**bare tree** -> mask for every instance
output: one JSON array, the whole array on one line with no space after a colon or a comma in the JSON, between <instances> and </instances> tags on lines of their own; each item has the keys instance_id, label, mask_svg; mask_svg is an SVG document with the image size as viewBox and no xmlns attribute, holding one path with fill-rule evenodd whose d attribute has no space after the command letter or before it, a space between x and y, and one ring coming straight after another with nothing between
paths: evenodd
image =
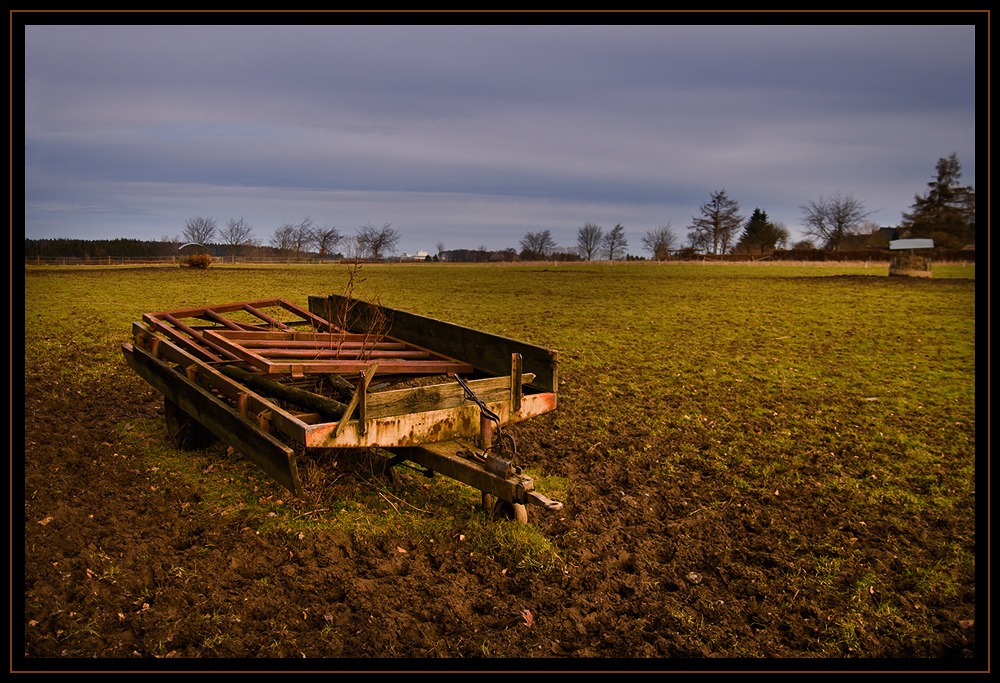
<instances>
[{"instance_id":1,"label":"bare tree","mask_svg":"<svg viewBox=\"0 0 1000 683\"><path fill-rule=\"evenodd\" d=\"M217 223L212 217L195 217L187 220L183 232L183 236L186 243L195 243L203 246L207 246L214 236L217 228Z\"/></svg>"},{"instance_id":2,"label":"bare tree","mask_svg":"<svg viewBox=\"0 0 1000 683\"><path fill-rule=\"evenodd\" d=\"M357 240L359 251L371 259L377 261L392 253L401 237L397 230L391 227L391 223L386 223L379 229L370 222L359 228L357 232Z\"/></svg>"},{"instance_id":3,"label":"bare tree","mask_svg":"<svg viewBox=\"0 0 1000 683\"><path fill-rule=\"evenodd\" d=\"M326 257L337 244L344 238L335 227L325 226L327 227L314 229L314 243L321 259Z\"/></svg>"},{"instance_id":4,"label":"bare tree","mask_svg":"<svg viewBox=\"0 0 1000 683\"><path fill-rule=\"evenodd\" d=\"M578 229L577 236L577 243L579 255L587 261L591 261L597 253L600 246L603 231L601 227L593 223L588 222Z\"/></svg>"},{"instance_id":5,"label":"bare tree","mask_svg":"<svg viewBox=\"0 0 1000 683\"><path fill-rule=\"evenodd\" d=\"M690 230L687 235L689 248L695 253L710 253L712 250L711 238L709 234L705 232L696 230Z\"/></svg>"},{"instance_id":6,"label":"bare tree","mask_svg":"<svg viewBox=\"0 0 1000 683\"><path fill-rule=\"evenodd\" d=\"M244 254L248 254L251 258L259 258L265 255L264 252L264 246L261 238L254 235L249 238L243 247Z\"/></svg>"},{"instance_id":7,"label":"bare tree","mask_svg":"<svg viewBox=\"0 0 1000 683\"><path fill-rule=\"evenodd\" d=\"M290 256L295 244L294 236L296 228L295 224L287 223L283 223L276 228L270 239L270 245L281 253L282 256Z\"/></svg>"},{"instance_id":8,"label":"bare tree","mask_svg":"<svg viewBox=\"0 0 1000 683\"><path fill-rule=\"evenodd\" d=\"M166 251L164 254L157 251L158 255L169 256L176 260L178 249L183 243L181 239L180 235L170 236L164 235L160 240L160 242L166 245Z\"/></svg>"},{"instance_id":9,"label":"bare tree","mask_svg":"<svg viewBox=\"0 0 1000 683\"><path fill-rule=\"evenodd\" d=\"M365 254L362 248L359 244L359 237L356 235L344 235L341 241L344 258L353 261L357 261L363 258Z\"/></svg>"},{"instance_id":10,"label":"bare tree","mask_svg":"<svg viewBox=\"0 0 1000 683\"><path fill-rule=\"evenodd\" d=\"M774 226L777 233L777 240L775 245L776 249L784 249L788 248L791 237L791 233L787 227L783 222L774 222Z\"/></svg>"},{"instance_id":11,"label":"bare tree","mask_svg":"<svg viewBox=\"0 0 1000 683\"><path fill-rule=\"evenodd\" d=\"M671 228L669 222L665 225L648 231L642 239L643 245L650 252L656 260L660 261L669 259L671 251L675 248L676 238Z\"/></svg>"},{"instance_id":12,"label":"bare tree","mask_svg":"<svg viewBox=\"0 0 1000 683\"><path fill-rule=\"evenodd\" d=\"M707 252L710 245L712 254L726 253L735 235L742 225L744 219L739 213L738 203L727 196L725 190L721 190L711 193L710 201L700 207L701 217L694 217L688 236L692 246L701 247Z\"/></svg>"},{"instance_id":13,"label":"bare tree","mask_svg":"<svg viewBox=\"0 0 1000 683\"><path fill-rule=\"evenodd\" d=\"M873 212L865 211L864 203L849 194L845 195L837 193L830 197L822 197L817 201L811 201L801 207L804 213L804 220L806 227L805 234L816 238L822 242L825 248L833 250L839 249L842 241L849 234Z\"/></svg>"},{"instance_id":14,"label":"bare tree","mask_svg":"<svg viewBox=\"0 0 1000 683\"><path fill-rule=\"evenodd\" d=\"M221 231L220 236L227 246L232 262L235 262L235 258L241 248L249 242L252 236L252 227L241 218L237 220L230 218L226 225Z\"/></svg>"},{"instance_id":15,"label":"bare tree","mask_svg":"<svg viewBox=\"0 0 1000 683\"><path fill-rule=\"evenodd\" d=\"M305 251L306 253L314 241L314 236L315 222L308 216L300 223L293 226L292 237L292 245L295 251L296 257L301 257Z\"/></svg>"},{"instance_id":16,"label":"bare tree","mask_svg":"<svg viewBox=\"0 0 1000 683\"><path fill-rule=\"evenodd\" d=\"M555 243L551 236L550 229L538 232L528 232L520 241L520 245L522 249L522 257L526 260L535 260L544 259L555 247Z\"/></svg>"},{"instance_id":17,"label":"bare tree","mask_svg":"<svg viewBox=\"0 0 1000 683\"><path fill-rule=\"evenodd\" d=\"M616 255L619 255L627 249L627 242L624 232L624 228L621 224L617 224L611 231L604 235L603 242L604 249L610 261L614 261Z\"/></svg>"}]
</instances>

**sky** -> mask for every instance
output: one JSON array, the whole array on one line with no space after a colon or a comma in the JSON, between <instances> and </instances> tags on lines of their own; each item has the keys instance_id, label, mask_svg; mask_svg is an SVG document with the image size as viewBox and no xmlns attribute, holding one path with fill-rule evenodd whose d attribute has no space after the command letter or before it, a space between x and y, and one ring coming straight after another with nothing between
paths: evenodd
<instances>
[{"instance_id":1,"label":"sky","mask_svg":"<svg viewBox=\"0 0 1000 683\"><path fill-rule=\"evenodd\" d=\"M962 184L976 182L976 16L959 15L966 25L929 25L937 15L900 15L901 25L740 25L746 18L722 15L733 24L553 25L11 25L24 33L25 238L152 239L180 236L188 218L244 219L265 245L280 224L311 220L352 236L362 224L391 225L400 233L397 254L454 249L517 249L525 233L548 230L559 247L575 249L577 230L585 223L625 228L629 254L643 254L642 235L668 225L681 243L713 192L724 190L747 218L758 207L798 239L803 235L803 205L840 193L860 200L878 225L896 225L934 177L937 159L956 153L962 163ZM684 15L642 16L666 22ZM307 17L328 23L337 14Z\"/></svg>"}]
</instances>

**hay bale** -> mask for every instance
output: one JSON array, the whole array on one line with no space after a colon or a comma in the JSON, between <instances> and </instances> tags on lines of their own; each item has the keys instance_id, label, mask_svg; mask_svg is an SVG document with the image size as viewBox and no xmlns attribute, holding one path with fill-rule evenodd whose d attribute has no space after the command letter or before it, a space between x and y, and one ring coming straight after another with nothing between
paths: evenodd
<instances>
[{"instance_id":1,"label":"hay bale","mask_svg":"<svg viewBox=\"0 0 1000 683\"><path fill-rule=\"evenodd\" d=\"M931 269L931 259L910 252L894 255L890 261L889 272L890 276L922 277L929 278L933 277Z\"/></svg>"},{"instance_id":2,"label":"hay bale","mask_svg":"<svg viewBox=\"0 0 1000 683\"><path fill-rule=\"evenodd\" d=\"M187 265L192 268L203 269L207 269L212 261L211 255L207 254L195 254L187 257Z\"/></svg>"}]
</instances>

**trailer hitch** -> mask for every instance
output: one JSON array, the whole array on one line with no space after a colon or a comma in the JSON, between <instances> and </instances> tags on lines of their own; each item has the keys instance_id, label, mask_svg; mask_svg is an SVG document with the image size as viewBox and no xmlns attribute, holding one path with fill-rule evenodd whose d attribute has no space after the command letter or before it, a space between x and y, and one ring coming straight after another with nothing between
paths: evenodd
<instances>
[{"instance_id":1,"label":"trailer hitch","mask_svg":"<svg viewBox=\"0 0 1000 683\"><path fill-rule=\"evenodd\" d=\"M478 462L490 473L503 478L508 478L516 474L520 474L521 469L510 461L493 455L491 452L477 453L470 449L460 449L456 454Z\"/></svg>"},{"instance_id":2,"label":"trailer hitch","mask_svg":"<svg viewBox=\"0 0 1000 683\"><path fill-rule=\"evenodd\" d=\"M504 478L521 473L521 468L512 463L518 450L513 436L502 431L500 417L489 409L486 405L456 373L455 378L465 392L465 396L479 407L484 435L483 452L478 454L471 450L465 450L459 451L459 455L478 461L491 473ZM495 423L494 427L488 423Z\"/></svg>"}]
</instances>

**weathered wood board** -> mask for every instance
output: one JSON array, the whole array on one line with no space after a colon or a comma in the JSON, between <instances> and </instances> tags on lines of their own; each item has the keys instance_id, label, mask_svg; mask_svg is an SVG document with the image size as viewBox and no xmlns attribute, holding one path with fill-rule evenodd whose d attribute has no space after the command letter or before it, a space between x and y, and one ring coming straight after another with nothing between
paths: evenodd
<instances>
[{"instance_id":1,"label":"weathered wood board","mask_svg":"<svg viewBox=\"0 0 1000 683\"><path fill-rule=\"evenodd\" d=\"M556 351L424 316L379 306L388 323L387 335L418 347L429 349L446 356L469 363L479 370L495 375L510 375L512 353L520 354L522 358L522 372L534 375L529 386L541 391L556 393L558 386ZM309 310L313 315L330 320L337 320L337 312L350 308L358 320L350 331L359 332L363 321L375 317L372 304L338 295L325 297L309 296Z\"/></svg>"}]
</instances>

